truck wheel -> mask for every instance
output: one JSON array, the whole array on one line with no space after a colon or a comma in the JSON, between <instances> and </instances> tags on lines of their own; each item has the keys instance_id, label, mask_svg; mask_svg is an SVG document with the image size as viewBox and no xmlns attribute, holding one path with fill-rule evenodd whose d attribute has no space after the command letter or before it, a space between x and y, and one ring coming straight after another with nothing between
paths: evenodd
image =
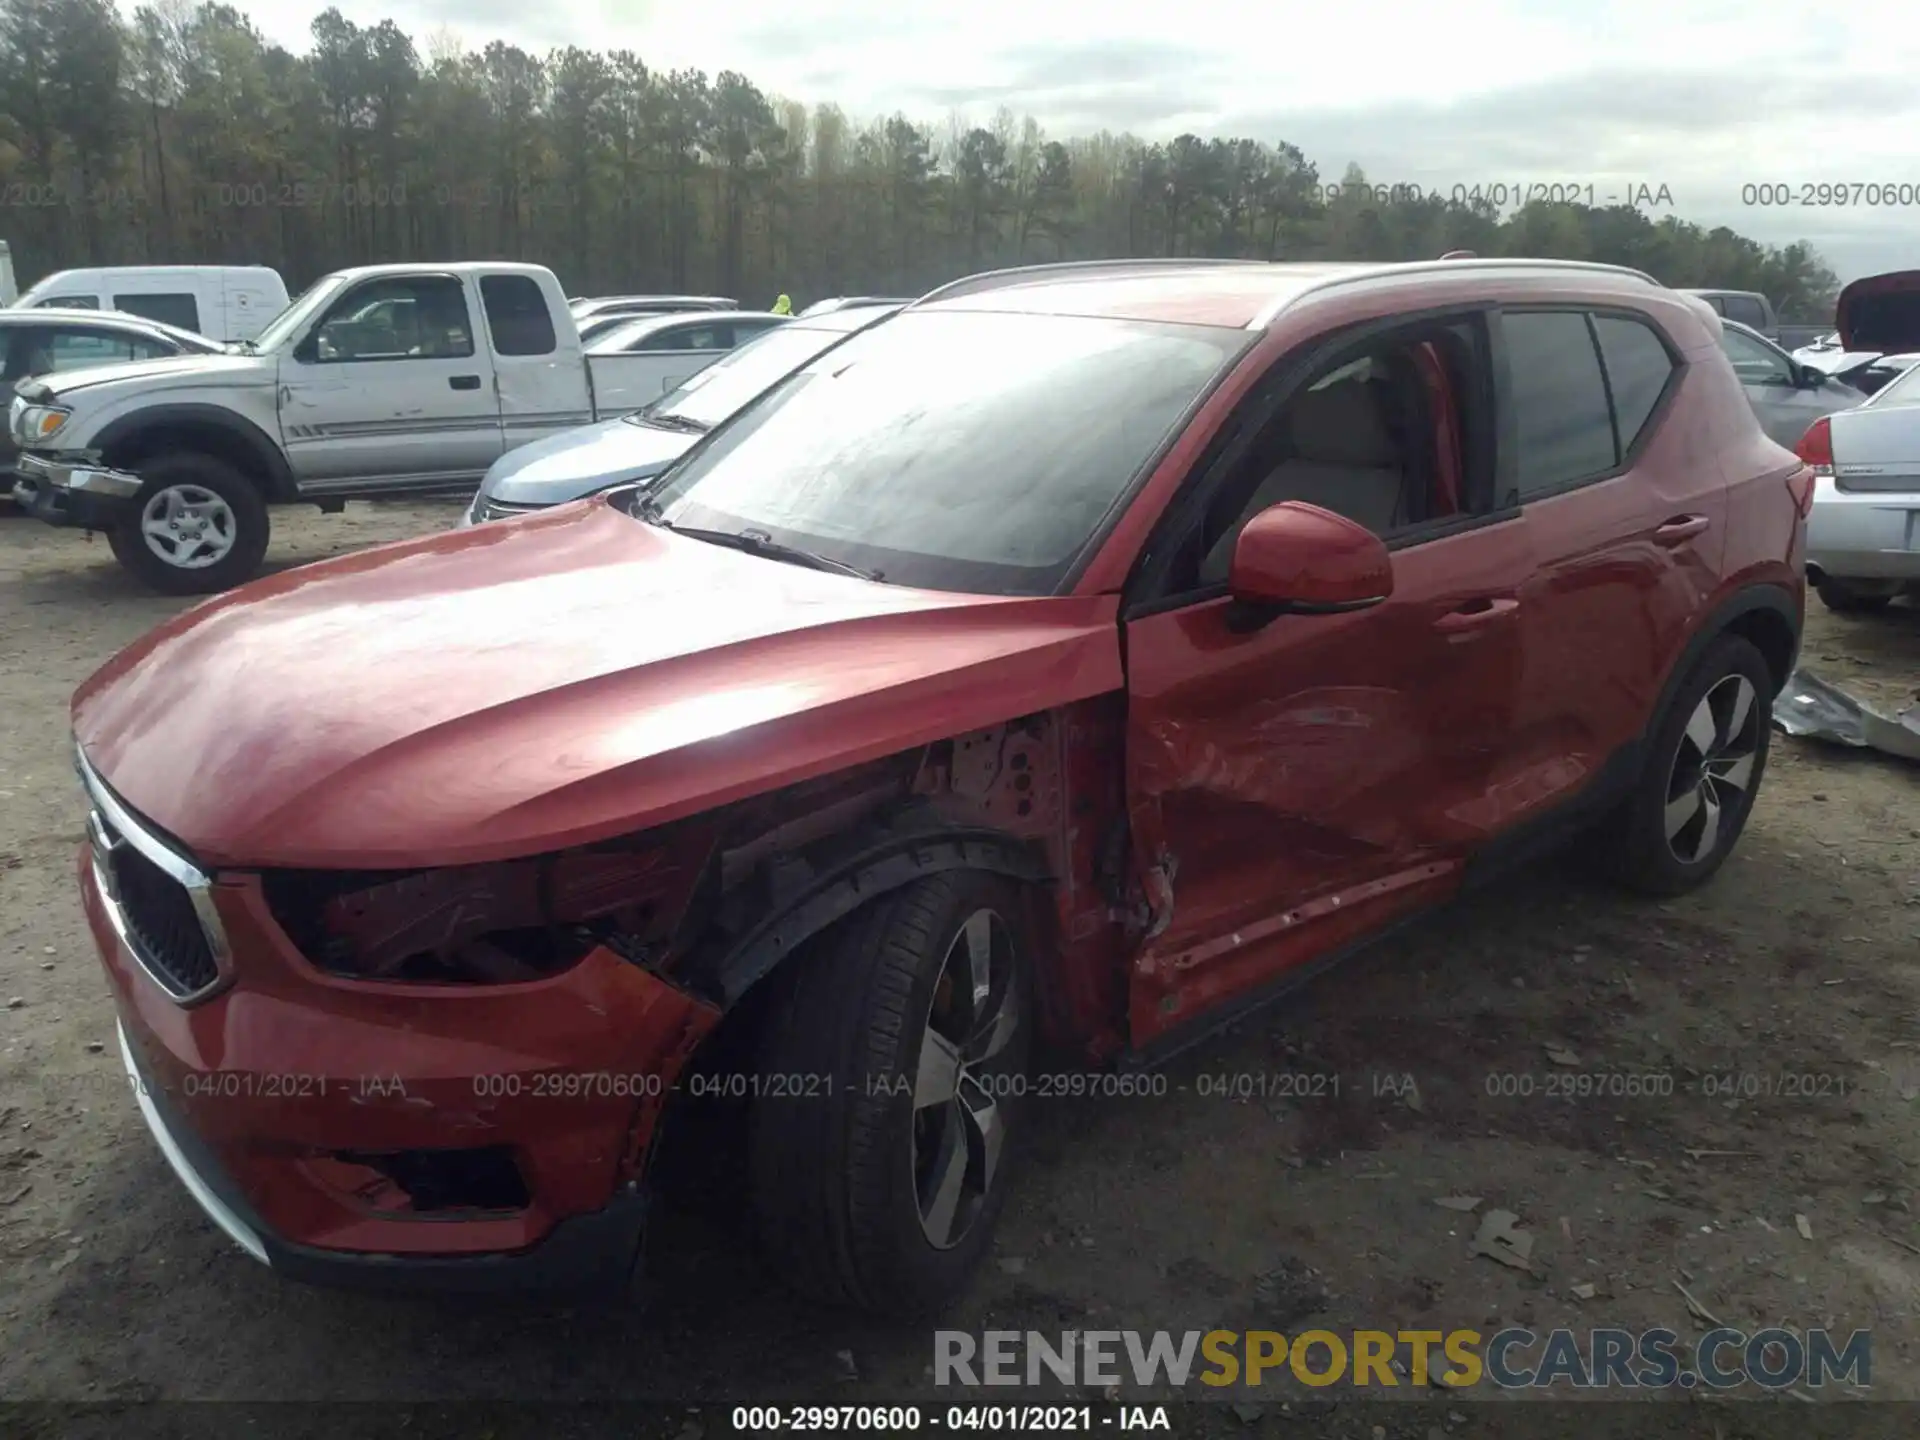
<instances>
[{"instance_id":1,"label":"truck wheel","mask_svg":"<svg viewBox=\"0 0 1920 1440\"><path fill-rule=\"evenodd\" d=\"M827 934L781 978L761 1047L748 1140L752 1201L762 1245L774 1266L797 1289L819 1300L897 1315L924 1314L954 1297L983 1255L1006 1196L1009 1158L1032 1029L1027 896L1017 883L981 871L936 874L880 898Z\"/></svg>"},{"instance_id":2,"label":"truck wheel","mask_svg":"<svg viewBox=\"0 0 1920 1440\"><path fill-rule=\"evenodd\" d=\"M1725 635L1708 647L1654 731L1636 787L1599 836L1602 861L1620 882L1647 893L1666 896L1680 895L1704 883L1717 871L1739 838L1757 795L1767 761L1775 683L1763 655L1742 636Z\"/></svg>"},{"instance_id":3,"label":"truck wheel","mask_svg":"<svg viewBox=\"0 0 1920 1440\"><path fill-rule=\"evenodd\" d=\"M255 575L264 557L271 531L267 508L257 488L228 462L208 454L176 452L156 456L133 467L144 483L134 499L132 519L108 535L115 558L154 590L177 595L207 594L230 589Z\"/></svg>"},{"instance_id":4,"label":"truck wheel","mask_svg":"<svg viewBox=\"0 0 1920 1440\"><path fill-rule=\"evenodd\" d=\"M1829 578L1817 582L1816 591L1825 606L1836 613L1868 613L1883 610L1891 603L1898 591L1898 585L1889 585L1882 588L1870 588L1840 580Z\"/></svg>"}]
</instances>

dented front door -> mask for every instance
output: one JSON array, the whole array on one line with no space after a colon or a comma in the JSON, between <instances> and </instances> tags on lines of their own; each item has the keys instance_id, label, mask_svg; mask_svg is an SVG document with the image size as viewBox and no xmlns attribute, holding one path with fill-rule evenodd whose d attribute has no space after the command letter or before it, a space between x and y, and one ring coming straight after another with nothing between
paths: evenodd
<instances>
[{"instance_id":1,"label":"dented front door","mask_svg":"<svg viewBox=\"0 0 1920 1440\"><path fill-rule=\"evenodd\" d=\"M1525 520L1515 516L1394 552L1395 593L1374 608L1345 614L1283 616L1249 634L1232 633L1224 597L1128 621L1128 783L1137 879L1145 894L1149 933L1130 973L1130 1031L1136 1047L1350 941L1455 886L1464 854L1499 826L1500 792L1523 658L1516 600L1530 565Z\"/></svg>"}]
</instances>

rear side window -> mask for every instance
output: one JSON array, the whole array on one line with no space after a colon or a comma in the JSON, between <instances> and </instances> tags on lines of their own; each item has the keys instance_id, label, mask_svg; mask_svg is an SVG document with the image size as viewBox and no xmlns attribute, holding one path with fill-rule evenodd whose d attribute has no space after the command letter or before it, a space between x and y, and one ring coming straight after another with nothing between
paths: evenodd
<instances>
[{"instance_id":1,"label":"rear side window","mask_svg":"<svg viewBox=\"0 0 1920 1440\"><path fill-rule=\"evenodd\" d=\"M557 348L556 336L548 306L537 283L525 275L491 275L481 278L480 287L486 316L495 351L502 356L548 355Z\"/></svg>"},{"instance_id":2,"label":"rear side window","mask_svg":"<svg viewBox=\"0 0 1920 1440\"><path fill-rule=\"evenodd\" d=\"M68 294L49 297L36 302L35 308L98 309L99 304L97 296Z\"/></svg>"},{"instance_id":3,"label":"rear side window","mask_svg":"<svg viewBox=\"0 0 1920 1440\"><path fill-rule=\"evenodd\" d=\"M1722 313L1729 319L1760 329L1766 329L1766 316L1764 308L1757 299L1747 296L1731 295L1724 298Z\"/></svg>"},{"instance_id":4,"label":"rear side window","mask_svg":"<svg viewBox=\"0 0 1920 1440\"><path fill-rule=\"evenodd\" d=\"M1517 442L1516 475L1520 502L1550 494L1611 471L1617 463L1615 435L1599 354L1586 314L1578 311L1507 312L1502 319L1508 361L1510 398L1515 414Z\"/></svg>"},{"instance_id":5,"label":"rear side window","mask_svg":"<svg viewBox=\"0 0 1920 1440\"><path fill-rule=\"evenodd\" d=\"M1674 373L1675 365L1666 347L1652 329L1643 322L1614 316L1596 315L1592 317L1611 392L1619 456L1625 458L1643 432Z\"/></svg>"},{"instance_id":6,"label":"rear side window","mask_svg":"<svg viewBox=\"0 0 1920 1440\"><path fill-rule=\"evenodd\" d=\"M148 293L140 294L114 295L112 308L193 331L200 330L200 320L195 296L190 293Z\"/></svg>"}]
</instances>

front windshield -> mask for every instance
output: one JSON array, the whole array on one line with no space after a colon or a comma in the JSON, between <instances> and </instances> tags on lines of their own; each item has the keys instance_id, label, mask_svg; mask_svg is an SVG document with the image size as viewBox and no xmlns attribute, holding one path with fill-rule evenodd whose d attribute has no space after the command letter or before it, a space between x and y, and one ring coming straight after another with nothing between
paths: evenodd
<instances>
[{"instance_id":1,"label":"front windshield","mask_svg":"<svg viewBox=\"0 0 1920 1440\"><path fill-rule=\"evenodd\" d=\"M283 309L251 342L253 349L263 353L276 348L283 343L335 294L345 282L344 275L332 274L321 278Z\"/></svg>"},{"instance_id":2,"label":"front windshield","mask_svg":"<svg viewBox=\"0 0 1920 1440\"><path fill-rule=\"evenodd\" d=\"M1003 594L1050 594L1182 415L1249 340L1246 332L1199 326L1011 313L908 311L833 348L769 390L656 489L650 511L669 525L739 533L743 528L911 586Z\"/></svg>"},{"instance_id":3,"label":"front windshield","mask_svg":"<svg viewBox=\"0 0 1920 1440\"><path fill-rule=\"evenodd\" d=\"M696 374L643 411L625 418L637 424L663 420L712 429L781 379L834 344L847 338L850 332L799 327L777 327Z\"/></svg>"}]
</instances>

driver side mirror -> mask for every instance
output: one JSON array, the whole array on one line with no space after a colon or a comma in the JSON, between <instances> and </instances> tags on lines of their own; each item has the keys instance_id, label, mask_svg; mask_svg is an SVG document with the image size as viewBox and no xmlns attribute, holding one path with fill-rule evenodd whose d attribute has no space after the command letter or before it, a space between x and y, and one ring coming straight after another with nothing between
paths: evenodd
<instances>
[{"instance_id":1,"label":"driver side mirror","mask_svg":"<svg viewBox=\"0 0 1920 1440\"><path fill-rule=\"evenodd\" d=\"M1811 366L1802 365L1797 367L1795 373L1795 383L1799 388L1814 390L1820 389L1825 384L1827 377L1825 373Z\"/></svg>"},{"instance_id":2,"label":"driver side mirror","mask_svg":"<svg viewBox=\"0 0 1920 1440\"><path fill-rule=\"evenodd\" d=\"M1370 607L1390 597L1393 587L1392 559L1383 541L1369 529L1328 510L1298 501L1287 501L1259 512L1243 527L1235 545L1229 573L1229 591L1246 621L1260 623L1282 613L1335 613Z\"/></svg>"}]
</instances>

